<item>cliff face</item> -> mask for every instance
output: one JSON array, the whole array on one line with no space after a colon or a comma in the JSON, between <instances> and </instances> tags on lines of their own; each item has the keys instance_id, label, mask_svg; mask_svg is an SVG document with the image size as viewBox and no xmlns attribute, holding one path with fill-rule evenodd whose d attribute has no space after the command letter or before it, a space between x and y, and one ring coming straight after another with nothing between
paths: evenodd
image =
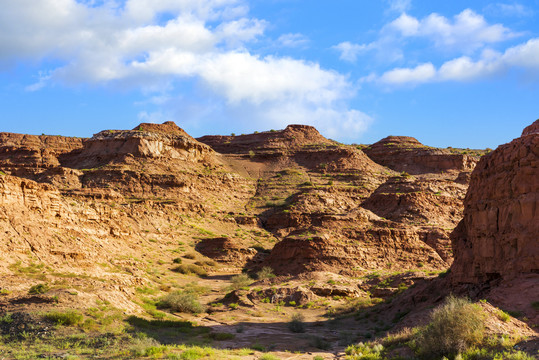
<instances>
[{"instance_id":1,"label":"cliff face","mask_svg":"<svg viewBox=\"0 0 539 360\"><path fill-rule=\"evenodd\" d=\"M14 175L26 177L32 177L47 169L60 166L61 159L72 152L76 152L82 148L83 139L69 137L41 135L42 136L8 133L0 133L0 167L5 172L13 173Z\"/></svg>"},{"instance_id":2,"label":"cliff face","mask_svg":"<svg viewBox=\"0 0 539 360\"><path fill-rule=\"evenodd\" d=\"M133 130L119 131L113 131L107 130L99 133L84 142L84 147L79 156L73 160L73 165L79 167L89 167L108 162L115 159L123 159L127 155L135 157L150 158L159 158L195 162L200 162L205 160L213 151L207 146L187 136L176 134L172 134Z\"/></svg>"},{"instance_id":3,"label":"cliff face","mask_svg":"<svg viewBox=\"0 0 539 360\"><path fill-rule=\"evenodd\" d=\"M371 159L380 164L388 167L396 171L405 171L411 174L416 174L430 172L436 172L452 170L459 171L472 171L478 159L477 157L464 154L455 154L446 149L431 148L422 144L413 137L395 136L389 136L373 144L364 150L364 151Z\"/></svg>"},{"instance_id":4,"label":"cliff face","mask_svg":"<svg viewBox=\"0 0 539 360\"><path fill-rule=\"evenodd\" d=\"M452 278L454 283L479 283L498 278L508 279L522 274L539 273L539 120L524 130L522 136L507 144L499 146L495 151L483 157L472 174L470 185L464 203L464 217L452 235L453 246L455 254L455 261L452 268Z\"/></svg>"}]
</instances>

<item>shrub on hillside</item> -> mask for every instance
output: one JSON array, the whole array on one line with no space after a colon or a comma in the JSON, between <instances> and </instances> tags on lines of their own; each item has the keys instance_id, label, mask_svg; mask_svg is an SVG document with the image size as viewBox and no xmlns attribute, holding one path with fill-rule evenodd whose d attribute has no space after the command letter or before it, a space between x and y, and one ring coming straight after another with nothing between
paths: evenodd
<instances>
[{"instance_id":1,"label":"shrub on hillside","mask_svg":"<svg viewBox=\"0 0 539 360\"><path fill-rule=\"evenodd\" d=\"M261 280L263 279L274 278L275 276L272 269L273 268L265 266L267 267L263 267L260 271L257 272L257 279Z\"/></svg>"},{"instance_id":2,"label":"shrub on hillside","mask_svg":"<svg viewBox=\"0 0 539 360\"><path fill-rule=\"evenodd\" d=\"M288 326L289 330L295 333L301 333L305 332L305 327L304 320L303 316L299 313L295 313L294 315L293 313L291 320L288 324Z\"/></svg>"},{"instance_id":3,"label":"shrub on hillside","mask_svg":"<svg viewBox=\"0 0 539 360\"><path fill-rule=\"evenodd\" d=\"M472 303L468 300L463 298L458 298L451 295L446 300L444 304L433 310L430 323L418 332L415 337L415 342L418 350L421 355L427 358L439 357L445 355L455 355L460 353L473 346L480 345L483 339L485 326L485 314L480 306Z\"/></svg>"},{"instance_id":4,"label":"shrub on hillside","mask_svg":"<svg viewBox=\"0 0 539 360\"><path fill-rule=\"evenodd\" d=\"M231 280L230 290L237 290L250 285L253 281L247 274L242 273L242 274L237 275L232 277Z\"/></svg>"},{"instance_id":5,"label":"shrub on hillside","mask_svg":"<svg viewBox=\"0 0 539 360\"><path fill-rule=\"evenodd\" d=\"M173 269L173 271L178 272L184 274L195 274L199 276L207 276L207 273L205 269L199 266L192 264L181 264Z\"/></svg>"},{"instance_id":6,"label":"shrub on hillside","mask_svg":"<svg viewBox=\"0 0 539 360\"><path fill-rule=\"evenodd\" d=\"M75 325L83 321L83 315L76 311L70 310L72 311L67 311L63 312L59 311L52 311L46 314L45 313L45 318L53 322L58 325L62 325L67 326Z\"/></svg>"},{"instance_id":7,"label":"shrub on hillside","mask_svg":"<svg viewBox=\"0 0 539 360\"><path fill-rule=\"evenodd\" d=\"M205 311L205 306L203 305L197 300L196 295L190 292L180 291L175 292L171 293L162 298L158 304L159 307L164 308L168 308L174 311L188 313L200 313Z\"/></svg>"},{"instance_id":8,"label":"shrub on hillside","mask_svg":"<svg viewBox=\"0 0 539 360\"><path fill-rule=\"evenodd\" d=\"M50 287L45 283L40 283L42 284L38 284L31 287L30 288L28 293L33 295L46 293L46 292L50 290Z\"/></svg>"}]
</instances>

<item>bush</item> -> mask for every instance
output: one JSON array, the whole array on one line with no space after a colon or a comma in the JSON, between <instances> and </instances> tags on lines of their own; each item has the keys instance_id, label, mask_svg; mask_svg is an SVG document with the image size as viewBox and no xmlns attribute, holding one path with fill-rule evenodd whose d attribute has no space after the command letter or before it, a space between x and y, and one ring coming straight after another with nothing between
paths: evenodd
<instances>
[{"instance_id":1,"label":"bush","mask_svg":"<svg viewBox=\"0 0 539 360\"><path fill-rule=\"evenodd\" d=\"M510 319L510 315L502 310L498 310L496 313L496 314L498 318L499 319L504 322L508 322Z\"/></svg>"},{"instance_id":2,"label":"bush","mask_svg":"<svg viewBox=\"0 0 539 360\"><path fill-rule=\"evenodd\" d=\"M275 276L272 269L273 268L265 266L267 267L263 267L260 271L257 272L257 279L261 280L263 279L274 278Z\"/></svg>"},{"instance_id":3,"label":"bush","mask_svg":"<svg viewBox=\"0 0 539 360\"><path fill-rule=\"evenodd\" d=\"M230 288L231 290L235 290L248 286L252 283L252 279L246 274L242 274L241 274L231 277L231 283Z\"/></svg>"},{"instance_id":4,"label":"bush","mask_svg":"<svg viewBox=\"0 0 539 360\"><path fill-rule=\"evenodd\" d=\"M171 293L162 298L158 304L159 307L164 308L169 308L174 311L188 313L200 313L205 311L205 306L199 302L194 294L190 292L180 291L175 292Z\"/></svg>"},{"instance_id":5,"label":"bush","mask_svg":"<svg viewBox=\"0 0 539 360\"><path fill-rule=\"evenodd\" d=\"M200 266L208 266L213 267L217 265L217 264L214 260L210 259L205 259L197 261L193 264Z\"/></svg>"},{"instance_id":6,"label":"bush","mask_svg":"<svg viewBox=\"0 0 539 360\"><path fill-rule=\"evenodd\" d=\"M294 315L293 313L291 320L288 324L288 326L289 330L295 333L301 333L305 332L305 327L304 320L303 316L299 313L295 313Z\"/></svg>"},{"instance_id":7,"label":"bush","mask_svg":"<svg viewBox=\"0 0 539 360\"><path fill-rule=\"evenodd\" d=\"M425 357L429 357L445 355L456 355L475 345L480 345L483 339L485 324L485 315L482 309L479 305L473 304L468 300L463 298L458 298L451 295L446 300L444 304L433 310L430 323L418 332L415 337L416 344L418 348L419 353Z\"/></svg>"},{"instance_id":8,"label":"bush","mask_svg":"<svg viewBox=\"0 0 539 360\"><path fill-rule=\"evenodd\" d=\"M262 356L257 359L259 360L280 360L279 358L274 355L270 354L266 354L262 355Z\"/></svg>"},{"instance_id":9,"label":"bush","mask_svg":"<svg viewBox=\"0 0 539 360\"><path fill-rule=\"evenodd\" d=\"M178 258L173 259L173 263L177 264L181 264L182 263L182 259L178 257Z\"/></svg>"},{"instance_id":10,"label":"bush","mask_svg":"<svg viewBox=\"0 0 539 360\"><path fill-rule=\"evenodd\" d=\"M369 344L360 343L348 346L345 351L345 354L349 356L350 359L359 360L381 360L384 358L382 353L384 349L383 345L379 344Z\"/></svg>"},{"instance_id":11,"label":"bush","mask_svg":"<svg viewBox=\"0 0 539 360\"><path fill-rule=\"evenodd\" d=\"M56 311L52 311L46 314L45 313L45 318L53 322L58 325L70 326L79 324L83 319L83 315L76 311L68 311L64 312Z\"/></svg>"},{"instance_id":12,"label":"bush","mask_svg":"<svg viewBox=\"0 0 539 360\"><path fill-rule=\"evenodd\" d=\"M40 284L38 284L33 286L30 288L28 293L33 295L37 294L41 294L46 293L50 289L48 285L44 283Z\"/></svg>"},{"instance_id":13,"label":"bush","mask_svg":"<svg viewBox=\"0 0 539 360\"><path fill-rule=\"evenodd\" d=\"M199 276L207 276L207 273L205 269L199 266L191 264L182 264L172 270L183 274L195 274Z\"/></svg>"}]
</instances>

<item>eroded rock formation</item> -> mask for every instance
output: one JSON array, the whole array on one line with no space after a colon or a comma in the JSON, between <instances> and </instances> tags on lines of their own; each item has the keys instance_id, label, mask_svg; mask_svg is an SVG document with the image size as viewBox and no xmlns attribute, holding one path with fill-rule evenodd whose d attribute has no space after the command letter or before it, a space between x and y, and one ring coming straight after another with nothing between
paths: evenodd
<instances>
[{"instance_id":1,"label":"eroded rock formation","mask_svg":"<svg viewBox=\"0 0 539 360\"><path fill-rule=\"evenodd\" d=\"M364 149L365 153L376 162L397 171L404 171L412 174L416 174L428 172L453 171L472 171L479 157L463 154L454 154L449 150L429 147L422 144L416 139L412 137L398 136L389 136L379 141Z\"/></svg>"},{"instance_id":2,"label":"eroded rock formation","mask_svg":"<svg viewBox=\"0 0 539 360\"><path fill-rule=\"evenodd\" d=\"M464 217L452 235L453 245L455 253L455 261L452 267L452 278L454 283L480 283L496 279L508 279L525 274L539 274L539 119L524 130L521 137L507 144L499 146L496 150L482 158L473 172L465 202Z\"/></svg>"}]
</instances>

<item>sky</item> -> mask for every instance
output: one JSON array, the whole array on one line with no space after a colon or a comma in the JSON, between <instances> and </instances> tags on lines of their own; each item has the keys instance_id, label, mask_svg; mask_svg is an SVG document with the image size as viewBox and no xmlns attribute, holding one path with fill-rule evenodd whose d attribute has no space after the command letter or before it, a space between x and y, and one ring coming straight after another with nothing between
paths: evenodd
<instances>
[{"instance_id":1,"label":"sky","mask_svg":"<svg viewBox=\"0 0 539 360\"><path fill-rule=\"evenodd\" d=\"M520 136L522 129L539 117L539 0L462 1L407 0L3 0L0 21L0 131L33 134L50 134L86 137L105 129L130 129L142 122L173 121L195 137L210 134L248 133L284 128L289 124L312 124L326 137L346 143L371 144L388 135L413 136L426 145L439 147L492 148Z\"/></svg>"}]
</instances>

